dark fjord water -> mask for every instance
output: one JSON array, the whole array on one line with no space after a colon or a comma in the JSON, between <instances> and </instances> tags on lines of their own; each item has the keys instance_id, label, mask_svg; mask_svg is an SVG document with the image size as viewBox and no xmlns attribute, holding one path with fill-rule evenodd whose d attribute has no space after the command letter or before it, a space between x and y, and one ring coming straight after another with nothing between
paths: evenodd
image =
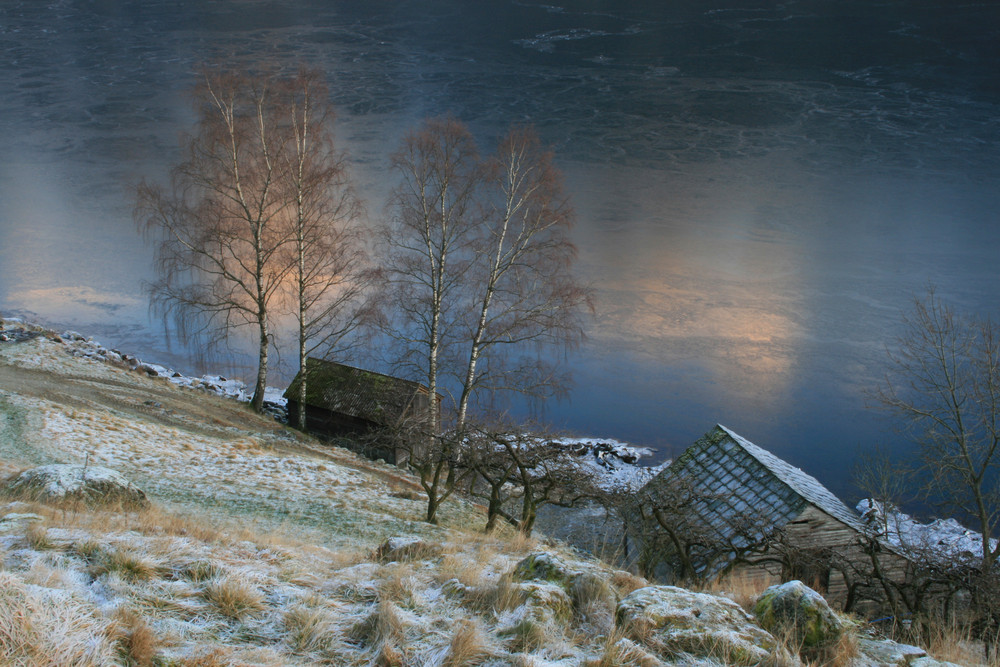
<instances>
[{"instance_id":1,"label":"dark fjord water","mask_svg":"<svg viewBox=\"0 0 1000 667\"><path fill-rule=\"evenodd\" d=\"M487 145L509 122L532 122L557 151L578 211L579 270L597 289L597 312L584 347L571 357L577 384L570 400L547 406L546 417L577 433L618 438L674 454L718 421L809 471L843 495L849 495L848 472L857 449L892 438L879 417L864 408L864 390L876 383L900 315L929 282L961 309L996 313L1000 239L1000 2L806 0L750 3L737 0L517 2L266 0L6 0L0 8L0 309L91 332L110 344L193 371L149 318L140 282L151 277L151 255L132 225L130 185L141 176L161 179L179 155L177 136L192 120L185 96L200 62L233 56L318 65L327 70L341 116L339 139L353 152L355 175L376 216L381 214L386 157L409 127L424 116L450 112L466 120Z\"/></svg>"}]
</instances>

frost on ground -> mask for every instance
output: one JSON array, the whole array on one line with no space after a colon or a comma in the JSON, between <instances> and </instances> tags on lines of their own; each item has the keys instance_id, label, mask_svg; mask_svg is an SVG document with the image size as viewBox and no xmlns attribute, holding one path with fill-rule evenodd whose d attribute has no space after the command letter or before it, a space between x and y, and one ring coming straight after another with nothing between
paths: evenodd
<instances>
[{"instance_id":1,"label":"frost on ground","mask_svg":"<svg viewBox=\"0 0 1000 667\"><path fill-rule=\"evenodd\" d=\"M69 332L60 335L29 325L0 320L0 476L51 464L75 465L63 486L99 467L119 472L149 495L151 507L101 510L0 499L0 665L364 665L592 667L615 665L728 664L713 642L701 655L659 653L643 634L618 623L622 600L648 582L560 547L508 534L482 535L483 511L462 500L445 503L440 512L441 527L423 523L424 502L414 479L402 471L311 440L227 397L245 391L219 376L190 381ZM615 442L565 442L607 484L629 486L643 475L634 464L641 453Z\"/></svg>"},{"instance_id":2,"label":"frost on ground","mask_svg":"<svg viewBox=\"0 0 1000 667\"><path fill-rule=\"evenodd\" d=\"M142 655L155 656L163 664L341 665L384 664L530 664L578 665L586 654L600 652L596 642L567 642L565 621L551 640L499 634L499 617L526 603L517 596L504 598L509 570L538 543L477 535L484 521L482 511L463 501L443 506L441 527L425 524L417 483L400 470L321 445L226 398L229 393L182 381L152 365L149 372L129 357L76 336L17 327L32 334L10 335L0 346L0 471L4 476L52 463L115 470L147 493L152 508L126 511L57 508L34 503L0 501L0 638L0 663L105 665L144 664ZM402 563L379 558L379 545L394 537L416 538L433 547Z\"/></svg>"}]
</instances>

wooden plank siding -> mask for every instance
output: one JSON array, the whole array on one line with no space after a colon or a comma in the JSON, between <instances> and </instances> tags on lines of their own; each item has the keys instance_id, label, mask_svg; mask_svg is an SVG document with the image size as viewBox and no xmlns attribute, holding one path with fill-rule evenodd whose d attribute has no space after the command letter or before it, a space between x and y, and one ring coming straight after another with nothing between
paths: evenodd
<instances>
[{"instance_id":1,"label":"wooden plank siding","mask_svg":"<svg viewBox=\"0 0 1000 667\"><path fill-rule=\"evenodd\" d=\"M870 553L865 549L864 538L857 530L810 504L797 518L787 523L782 529L783 551L776 550L761 557L756 562L738 565L733 571L755 582L770 584L797 579L821 593L830 603L843 609L849 605L860 611L873 610L883 605L872 602L882 597L882 591L862 581L858 574L870 571L873 567ZM882 571L895 581L904 581L907 576L908 561L901 555L883 546L876 556ZM807 566L797 569L788 556L797 551L809 556L816 555L815 559L806 558ZM837 562L823 564L823 552L834 552Z\"/></svg>"}]
</instances>

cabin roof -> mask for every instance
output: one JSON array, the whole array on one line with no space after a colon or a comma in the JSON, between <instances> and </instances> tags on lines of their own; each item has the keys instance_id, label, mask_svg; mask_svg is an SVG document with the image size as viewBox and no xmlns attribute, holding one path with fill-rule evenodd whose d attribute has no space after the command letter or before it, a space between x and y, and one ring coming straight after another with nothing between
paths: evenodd
<instances>
[{"instance_id":1,"label":"cabin roof","mask_svg":"<svg viewBox=\"0 0 1000 667\"><path fill-rule=\"evenodd\" d=\"M429 393L427 389L419 383L335 362L309 357L306 364L308 379L306 386L306 405L384 425L398 424L417 395ZM299 372L284 393L285 399L298 402L301 376Z\"/></svg>"},{"instance_id":2,"label":"cabin roof","mask_svg":"<svg viewBox=\"0 0 1000 667\"><path fill-rule=\"evenodd\" d=\"M779 527L796 518L810 505L852 528L863 532L862 519L813 477L723 426L718 426L697 441L650 483L654 494L657 485L670 484L672 479L683 479L700 497L691 504L690 508L700 522L712 526L727 538L733 538L742 517L751 517L762 526Z\"/></svg>"}]
</instances>

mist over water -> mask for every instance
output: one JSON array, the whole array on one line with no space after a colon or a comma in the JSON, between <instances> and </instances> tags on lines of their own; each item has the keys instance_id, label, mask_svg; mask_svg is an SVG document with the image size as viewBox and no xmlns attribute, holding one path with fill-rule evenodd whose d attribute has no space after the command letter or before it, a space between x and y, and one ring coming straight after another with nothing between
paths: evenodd
<instances>
[{"instance_id":1,"label":"mist over water","mask_svg":"<svg viewBox=\"0 0 1000 667\"><path fill-rule=\"evenodd\" d=\"M186 349L168 345L159 322L150 320L140 283L153 277L152 254L132 225L132 185L141 177L161 181L180 157L178 137L194 120L186 97L201 63L234 57L323 67L340 114L339 140L352 152L354 173L374 219L382 214L387 156L420 118L450 112L468 122L486 150L510 122L531 122L555 149L578 215L579 273L596 288L597 311L584 346L569 356L577 384L569 400L544 406L543 416L579 434L613 437L675 455L718 421L794 463L847 497L849 468L859 448L895 438L878 415L864 408L864 391L876 385L901 315L929 283L958 308L996 315L1000 234L1000 3L958 4L917 0L889 5L847 0L748 3L722 0L542 3L431 1L395 2L141 1L25 0L0 4L0 310L91 333L110 345L193 372Z\"/></svg>"}]
</instances>

